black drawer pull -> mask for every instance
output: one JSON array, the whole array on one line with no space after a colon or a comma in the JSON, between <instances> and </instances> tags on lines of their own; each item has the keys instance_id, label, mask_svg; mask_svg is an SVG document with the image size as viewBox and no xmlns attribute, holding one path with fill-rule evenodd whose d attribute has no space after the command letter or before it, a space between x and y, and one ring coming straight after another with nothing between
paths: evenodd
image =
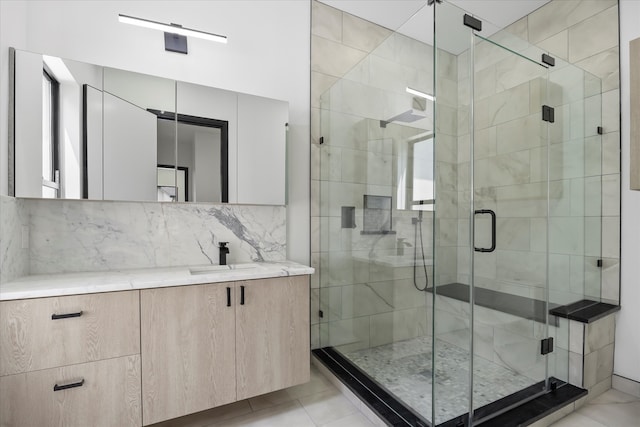
<instances>
[{"instance_id":1,"label":"black drawer pull","mask_svg":"<svg viewBox=\"0 0 640 427\"><path fill-rule=\"evenodd\" d=\"M227 307L230 307L231 305L231 288L229 287L226 288L227 296Z\"/></svg>"},{"instance_id":2,"label":"black drawer pull","mask_svg":"<svg viewBox=\"0 0 640 427\"><path fill-rule=\"evenodd\" d=\"M78 382L61 385L55 384L53 389L55 393L55 391L59 391L72 388L80 387L84 385L85 380L83 379Z\"/></svg>"},{"instance_id":3,"label":"black drawer pull","mask_svg":"<svg viewBox=\"0 0 640 427\"><path fill-rule=\"evenodd\" d=\"M244 305L245 303L245 286L241 286L241 290L240 305Z\"/></svg>"},{"instance_id":4,"label":"black drawer pull","mask_svg":"<svg viewBox=\"0 0 640 427\"><path fill-rule=\"evenodd\" d=\"M79 317L83 314L83 311L80 311L75 313L57 314L52 314L51 319L54 320L70 318Z\"/></svg>"}]
</instances>

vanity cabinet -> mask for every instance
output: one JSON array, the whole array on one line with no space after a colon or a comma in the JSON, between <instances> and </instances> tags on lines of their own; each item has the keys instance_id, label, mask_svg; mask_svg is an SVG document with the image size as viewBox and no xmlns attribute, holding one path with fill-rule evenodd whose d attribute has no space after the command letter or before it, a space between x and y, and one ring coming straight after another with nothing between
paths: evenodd
<instances>
[{"instance_id":1,"label":"vanity cabinet","mask_svg":"<svg viewBox=\"0 0 640 427\"><path fill-rule=\"evenodd\" d=\"M237 400L241 400L309 381L310 365L309 289L307 276L291 276L286 278L243 281L237 283L236 326ZM242 297L244 287L244 300Z\"/></svg>"},{"instance_id":2,"label":"vanity cabinet","mask_svg":"<svg viewBox=\"0 0 640 427\"><path fill-rule=\"evenodd\" d=\"M310 373L309 308L308 276L287 277L145 290L141 292L143 423L147 425L288 387L308 381Z\"/></svg>"},{"instance_id":3,"label":"vanity cabinet","mask_svg":"<svg viewBox=\"0 0 640 427\"><path fill-rule=\"evenodd\" d=\"M146 425L233 402L236 398L235 343L235 309L233 303L234 283L229 283L210 284L141 290L141 341L143 358L142 365L143 421Z\"/></svg>"},{"instance_id":4,"label":"vanity cabinet","mask_svg":"<svg viewBox=\"0 0 640 427\"><path fill-rule=\"evenodd\" d=\"M141 425L139 297L138 291L5 301L0 304L0 426L136 426Z\"/></svg>"},{"instance_id":5,"label":"vanity cabinet","mask_svg":"<svg viewBox=\"0 0 640 427\"><path fill-rule=\"evenodd\" d=\"M309 303L308 275L262 279L53 297L0 301L0 427L45 426L75 427L98 426L139 427L197 412L306 382L310 376Z\"/></svg>"}]
</instances>

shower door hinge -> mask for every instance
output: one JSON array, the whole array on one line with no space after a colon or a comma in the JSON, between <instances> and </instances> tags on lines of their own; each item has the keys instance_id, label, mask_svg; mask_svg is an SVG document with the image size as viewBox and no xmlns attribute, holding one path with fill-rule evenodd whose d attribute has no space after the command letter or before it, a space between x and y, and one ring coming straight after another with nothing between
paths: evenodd
<instances>
[{"instance_id":1,"label":"shower door hinge","mask_svg":"<svg viewBox=\"0 0 640 427\"><path fill-rule=\"evenodd\" d=\"M542 62L550 66L555 66L555 58L547 54L542 53Z\"/></svg>"},{"instance_id":2,"label":"shower door hinge","mask_svg":"<svg viewBox=\"0 0 640 427\"><path fill-rule=\"evenodd\" d=\"M324 137L321 136L319 139L319 143L321 146L324 142Z\"/></svg>"},{"instance_id":3,"label":"shower door hinge","mask_svg":"<svg viewBox=\"0 0 640 427\"><path fill-rule=\"evenodd\" d=\"M319 310L319 318L323 318L323 311L321 310Z\"/></svg>"},{"instance_id":4,"label":"shower door hinge","mask_svg":"<svg viewBox=\"0 0 640 427\"><path fill-rule=\"evenodd\" d=\"M553 352L554 347L553 344L553 337L548 337L550 338L542 339L541 342L541 355L545 355L550 353Z\"/></svg>"},{"instance_id":5,"label":"shower door hinge","mask_svg":"<svg viewBox=\"0 0 640 427\"><path fill-rule=\"evenodd\" d=\"M554 123L554 108L551 107L543 104L542 109L542 120L547 122Z\"/></svg>"},{"instance_id":6,"label":"shower door hinge","mask_svg":"<svg viewBox=\"0 0 640 427\"><path fill-rule=\"evenodd\" d=\"M604 134L603 133L603 127L599 126L597 128L597 133L600 135Z\"/></svg>"},{"instance_id":7,"label":"shower door hinge","mask_svg":"<svg viewBox=\"0 0 640 427\"><path fill-rule=\"evenodd\" d=\"M481 31L482 29L482 21L470 15L466 14L465 13L463 20L464 25L469 27L477 31Z\"/></svg>"}]
</instances>

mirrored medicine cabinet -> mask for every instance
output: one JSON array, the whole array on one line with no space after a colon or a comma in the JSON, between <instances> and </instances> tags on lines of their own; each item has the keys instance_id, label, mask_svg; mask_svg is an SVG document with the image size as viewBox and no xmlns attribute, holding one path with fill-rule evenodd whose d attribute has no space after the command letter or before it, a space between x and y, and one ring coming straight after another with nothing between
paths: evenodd
<instances>
[{"instance_id":1,"label":"mirrored medicine cabinet","mask_svg":"<svg viewBox=\"0 0 640 427\"><path fill-rule=\"evenodd\" d=\"M285 205L286 149L288 114L288 102L205 86L19 50L10 49L11 82L10 159L9 183L15 197L133 201L159 201Z\"/></svg>"}]
</instances>

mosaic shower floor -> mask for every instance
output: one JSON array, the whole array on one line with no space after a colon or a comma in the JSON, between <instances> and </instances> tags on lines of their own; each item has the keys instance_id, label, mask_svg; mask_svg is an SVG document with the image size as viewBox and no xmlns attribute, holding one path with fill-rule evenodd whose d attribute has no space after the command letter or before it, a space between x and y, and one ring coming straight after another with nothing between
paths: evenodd
<instances>
[{"instance_id":1,"label":"mosaic shower floor","mask_svg":"<svg viewBox=\"0 0 640 427\"><path fill-rule=\"evenodd\" d=\"M426 419L432 421L432 359L432 337L420 337L412 339L371 348L344 353L343 355ZM436 339L436 425L468 412L469 354L466 350L441 340ZM480 357L474 357L474 407L477 408L523 389L537 382L527 377Z\"/></svg>"}]
</instances>

